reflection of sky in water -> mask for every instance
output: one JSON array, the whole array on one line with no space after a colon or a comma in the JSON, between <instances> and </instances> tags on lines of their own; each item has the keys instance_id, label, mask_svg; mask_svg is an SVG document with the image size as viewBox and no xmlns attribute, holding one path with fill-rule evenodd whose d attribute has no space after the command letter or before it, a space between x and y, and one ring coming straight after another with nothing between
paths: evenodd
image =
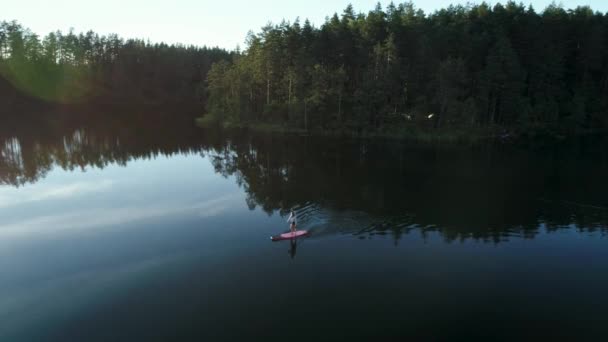
<instances>
[{"instance_id":1,"label":"reflection of sky in water","mask_svg":"<svg viewBox=\"0 0 608 342\"><path fill-rule=\"evenodd\" d=\"M24 329L31 329L34 323L49 324L79 307L101 302L100 295L106 295L111 288L120 288L139 281L140 276L179 260L206 244L202 239L203 235L214 236L222 226L217 216L247 211L244 196L232 179L225 179L215 174L209 161L196 155L177 155L170 158L161 157L151 160L132 161L125 167L110 165L103 169L90 168L68 172L56 167L41 181L17 188L10 186L0 186L0 322L0 336L10 336Z\"/></svg>"},{"instance_id":2,"label":"reflection of sky in water","mask_svg":"<svg viewBox=\"0 0 608 342\"><path fill-rule=\"evenodd\" d=\"M18 188L7 186L0 187L0 236L14 235L55 233L59 230L110 226L137 220L146 220L157 219L173 215L191 215L208 216L241 204L242 197L233 182L221 181L214 173L210 164L203 158L177 156L173 158L162 157L151 161L139 161L130 163L127 168L115 165L111 165L104 169L88 168L83 172L79 171L69 172L56 168L41 181Z\"/></svg>"},{"instance_id":3,"label":"reflection of sky in water","mask_svg":"<svg viewBox=\"0 0 608 342\"><path fill-rule=\"evenodd\" d=\"M297 205L300 227L314 231L311 237L299 243L296 259L288 257L289 243L271 243L267 238L288 228L284 217L247 209L246 196L231 177L226 179L215 173L210 161L195 154L131 161L126 167L111 165L103 169L67 172L56 167L38 182L18 188L0 186L0 341L69 340L105 341L137 335L133 340L147 340L182 329L194 331L191 340L201 340L209 332L233 334L272 330L279 336L294 330L290 320L293 315L306 319L313 328L307 333L322 331L339 335L347 328L375 333L397 326L399 331L414 331L428 323L437 331L456 331L463 325L453 317L465 317L468 323L484 321L489 313L499 318L483 323L491 330L502 326L501 320L518 327L524 318L542 317L573 322L584 311L599 317L608 300L601 290L608 284L604 263L608 254L601 232L583 234L572 228L549 233L542 224L532 240L513 235L507 243L495 244L469 239L446 242L440 231L417 229L395 241L391 235L395 224L411 224L415 221L406 215L395 219L371 216L364 211L338 210L312 202ZM379 227L386 225L386 237ZM335 322L325 317L341 317ZM503 309L496 314L496 303Z\"/></svg>"}]
</instances>

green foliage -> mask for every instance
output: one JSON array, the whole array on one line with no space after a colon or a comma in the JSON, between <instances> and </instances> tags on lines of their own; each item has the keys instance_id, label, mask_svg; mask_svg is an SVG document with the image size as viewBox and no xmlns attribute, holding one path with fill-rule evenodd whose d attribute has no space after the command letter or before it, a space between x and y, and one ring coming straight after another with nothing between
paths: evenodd
<instances>
[{"instance_id":1,"label":"green foliage","mask_svg":"<svg viewBox=\"0 0 608 342\"><path fill-rule=\"evenodd\" d=\"M304 129L339 129L351 127L400 132L413 125L421 129L441 129L471 131L483 128L494 130L498 127L512 131L543 128L573 132L608 129L608 16L583 6L569 11L553 4L540 14L513 1L491 7L486 4L449 7L427 15L409 3L388 6L385 10L379 5L367 14L356 13L352 6L346 7L341 16L333 15L318 29L306 21L302 27L299 22L265 26L259 34L249 33L247 49L230 63L222 62L209 79L210 99L207 109L210 115L227 120L283 124Z\"/></svg>"},{"instance_id":2,"label":"green foliage","mask_svg":"<svg viewBox=\"0 0 608 342\"><path fill-rule=\"evenodd\" d=\"M32 97L51 102L68 103L91 101L98 99L103 102L148 103L163 103L168 102L200 105L206 101L205 92L201 92L208 71L213 63L223 59L228 59L230 54L222 49L162 44L153 44L139 40L124 40L116 35L100 36L91 31L77 34L70 30L67 34L59 31L50 33L42 38L14 22L0 22L0 78L4 78L20 91Z\"/></svg>"}]
</instances>

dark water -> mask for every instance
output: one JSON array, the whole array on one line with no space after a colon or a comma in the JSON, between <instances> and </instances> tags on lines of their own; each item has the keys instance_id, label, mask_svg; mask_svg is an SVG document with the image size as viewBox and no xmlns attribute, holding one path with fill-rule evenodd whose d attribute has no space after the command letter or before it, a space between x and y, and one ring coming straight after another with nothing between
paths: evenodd
<instances>
[{"instance_id":1,"label":"dark water","mask_svg":"<svg viewBox=\"0 0 608 342\"><path fill-rule=\"evenodd\" d=\"M122 119L79 122L55 118L42 125L11 122L0 130L0 341L39 341L274 340L354 340L398 336L421 340L510 340L556 338L603 341L608 320L608 145L601 140L574 141L547 148L499 145L453 146L294 137L285 138L239 134L228 135L178 126L142 114L134 123ZM287 209L296 208L301 228L313 231L311 237L297 242L270 243L269 236L286 231Z\"/></svg>"}]
</instances>

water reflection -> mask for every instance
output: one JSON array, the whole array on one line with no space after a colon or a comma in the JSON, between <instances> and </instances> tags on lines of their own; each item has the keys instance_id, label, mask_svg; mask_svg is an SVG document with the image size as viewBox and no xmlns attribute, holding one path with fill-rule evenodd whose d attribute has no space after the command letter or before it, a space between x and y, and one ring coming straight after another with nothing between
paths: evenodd
<instances>
[{"instance_id":1,"label":"water reflection","mask_svg":"<svg viewBox=\"0 0 608 342\"><path fill-rule=\"evenodd\" d=\"M296 255L297 249L297 243L298 245L297 239L291 239L290 242L290 248L288 252L292 260L293 259L294 259Z\"/></svg>"},{"instance_id":2,"label":"water reflection","mask_svg":"<svg viewBox=\"0 0 608 342\"><path fill-rule=\"evenodd\" d=\"M202 147L193 136L197 133L190 120L174 120L170 114L153 112L144 116L135 114L131 113L117 113L111 116L101 114L76 116L62 113L41 113L40 117L23 119L5 118L0 123L0 183L17 186L36 182L42 178L55 166L66 170L85 169L86 167L103 168L111 164L126 166L130 160L147 159L178 154L197 153Z\"/></svg>"},{"instance_id":3,"label":"water reflection","mask_svg":"<svg viewBox=\"0 0 608 342\"><path fill-rule=\"evenodd\" d=\"M268 213L288 214L287 208L296 208L302 228L315 230L315 239L325 235L346 234L365 239L390 236L397 245L404 234L415 233L424 236L436 231L448 242L470 239L499 244L513 237L529 239L543 231L552 232L564 229L573 229L583 233L608 231L608 183L603 180L608 171L605 143L600 140L579 141L552 148L540 148L497 146L442 146L329 138L285 137L239 133L229 134L200 130L188 123L174 123L170 116L149 114L137 120L118 117L114 120L88 118L79 122L55 119L32 125L15 123L0 131L0 184L18 186L39 181L53 168L68 170L91 168L102 169L111 164L126 166L133 160L185 154L207 156L217 173L225 177L232 176L247 195L246 205L252 210L258 207ZM53 198L80 191L93 191L108 184L101 180L95 184L73 184L67 187L34 194L38 198ZM291 244L289 253L292 258L296 255L296 244ZM10 200L0 198L0 205L9 205Z\"/></svg>"},{"instance_id":4,"label":"water reflection","mask_svg":"<svg viewBox=\"0 0 608 342\"><path fill-rule=\"evenodd\" d=\"M232 136L223 146L206 150L217 172L223 175L234 175L247 194L249 208L260 207L268 213L294 207L303 216L301 221L307 228L314 227L322 234L345 233L367 238L379 235L391 235L397 244L402 235L414 231L424 235L437 230L448 241L471 239L499 243L512 237L533 238L542 230L576 229L581 232L606 231L607 205L604 195L608 189L603 177L608 171L604 145L595 141L580 142L551 149L537 149L499 146L453 147L304 138L283 138L256 136Z\"/></svg>"}]
</instances>

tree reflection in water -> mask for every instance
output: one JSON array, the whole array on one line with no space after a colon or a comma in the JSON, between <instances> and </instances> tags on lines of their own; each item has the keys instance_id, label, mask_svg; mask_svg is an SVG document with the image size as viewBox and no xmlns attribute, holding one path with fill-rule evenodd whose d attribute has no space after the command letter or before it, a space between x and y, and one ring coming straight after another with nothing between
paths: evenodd
<instances>
[{"instance_id":1,"label":"tree reflection in water","mask_svg":"<svg viewBox=\"0 0 608 342\"><path fill-rule=\"evenodd\" d=\"M346 139L290 136L286 137L197 129L189 122L174 123L170 114L156 114L122 116L116 114L113 119L88 117L80 121L55 119L34 124L30 121L5 126L0 132L0 182L5 185L19 186L38 181L56 166L68 171L87 167L102 168L110 164L126 166L133 160L185 154L206 156L219 175L233 178L247 195L247 204L252 210L258 207L267 213L287 214L287 208L294 208L299 212L302 226L315 229L316 238L328 234L351 234L360 238L390 235L397 244L404 234L415 232L425 235L436 232L447 241L471 239L499 244L511 237L532 238L544 231L550 232L562 229L574 229L585 232L606 231L608 219L608 183L603 180L608 171L608 159L604 141L577 141L550 148L511 147L502 145L450 146Z\"/></svg>"}]
</instances>

